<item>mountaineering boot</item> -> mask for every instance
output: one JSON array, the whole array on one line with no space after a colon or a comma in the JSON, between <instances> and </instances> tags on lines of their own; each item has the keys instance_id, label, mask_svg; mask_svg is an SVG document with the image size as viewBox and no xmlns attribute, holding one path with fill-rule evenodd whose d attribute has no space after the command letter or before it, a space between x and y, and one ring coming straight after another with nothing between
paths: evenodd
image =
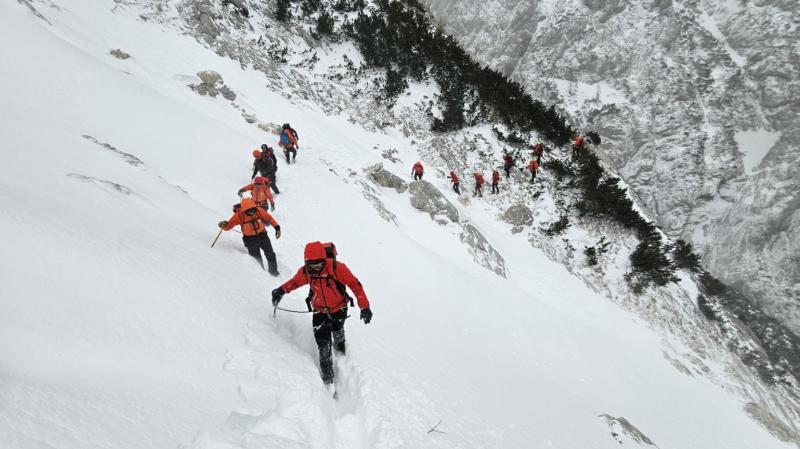
<instances>
[{"instance_id":1,"label":"mountaineering boot","mask_svg":"<svg viewBox=\"0 0 800 449\"><path fill-rule=\"evenodd\" d=\"M346 351L345 340L345 334L344 328L332 331L332 335L334 346L334 348L338 354L345 355Z\"/></svg>"}]
</instances>

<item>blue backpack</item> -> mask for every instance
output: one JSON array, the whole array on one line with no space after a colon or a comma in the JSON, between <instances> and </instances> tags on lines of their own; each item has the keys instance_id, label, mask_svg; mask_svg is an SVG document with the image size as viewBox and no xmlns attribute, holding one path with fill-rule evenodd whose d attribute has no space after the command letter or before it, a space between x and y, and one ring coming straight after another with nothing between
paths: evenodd
<instances>
[{"instance_id":1,"label":"blue backpack","mask_svg":"<svg viewBox=\"0 0 800 449\"><path fill-rule=\"evenodd\" d=\"M283 145L287 145L292 144L292 142L287 133L291 131L284 129L280 136L280 140Z\"/></svg>"}]
</instances>

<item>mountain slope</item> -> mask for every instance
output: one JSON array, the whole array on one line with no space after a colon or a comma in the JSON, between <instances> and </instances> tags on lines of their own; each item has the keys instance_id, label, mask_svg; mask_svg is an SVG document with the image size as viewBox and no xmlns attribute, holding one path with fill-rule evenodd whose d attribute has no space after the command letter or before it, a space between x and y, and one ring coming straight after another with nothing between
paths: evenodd
<instances>
[{"instance_id":1,"label":"mountain slope","mask_svg":"<svg viewBox=\"0 0 800 449\"><path fill-rule=\"evenodd\" d=\"M657 444L661 447L791 447L792 398L778 399L720 343L697 365L695 352L680 339L618 307L541 249L531 248L527 234L513 234L495 216L506 199L467 202L445 193L459 212L459 222L435 220L410 206L409 195L374 185L363 169L379 162L400 176L420 157L430 166L426 178L443 191L448 187L436 173L445 167L413 133L425 111L417 103L436 90L427 85L412 86L407 108L391 111L351 95L357 87L327 79L344 54L357 61L357 55L346 42L312 50L293 28L274 34L295 44L291 65L265 64L265 72L218 54L182 33L193 2L99 5L88 2L30 2L45 19L35 17L25 2L0 5L0 24L26 46L3 41L3 54L17 63L0 66L3 81L0 228L8 238L2 257L0 315L0 446L17 448L266 447L598 447ZM328 399L319 379L309 316L280 313L273 319L266 293L277 284L246 255L236 234L227 234L211 249L216 221L227 218L237 189L249 180L252 147L275 141L274 124L289 120L302 134L298 165L280 165L276 216L285 235L274 243L283 280L302 264L302 245L311 240L336 241L342 259L360 277L373 303L376 319L366 327L352 318L347 325L349 354L337 363L342 400ZM506 279L481 265L483 254L461 240L467 222L477 229L504 258ZM218 71L237 99L201 96L186 86L201 82L194 74L207 68ZM492 134L487 127L445 137L465 168L489 163L455 145ZM302 292L285 298L284 307L302 310ZM261 20L278 27L252 4L250 26ZM684 297L687 317L700 317L691 297ZM300 65L316 50L322 61L313 67ZM107 53L114 47L132 56L120 61ZM707 367L707 372L680 370L681 365ZM258 118L249 124L242 111Z\"/></svg>"},{"instance_id":2,"label":"mountain slope","mask_svg":"<svg viewBox=\"0 0 800 449\"><path fill-rule=\"evenodd\" d=\"M797 2L668 1L653 2L584 0L520 2L515 0L481 1L426 0L433 13L477 59L520 81L532 92L562 106L580 128L599 130L611 160L634 190L641 204L671 237L687 239L703 251L705 265L721 279L754 297L757 305L800 334L800 243L798 239L800 179L795 161L800 153L798 120L800 79L797 75L799 31L796 21L800 6Z\"/></svg>"}]
</instances>

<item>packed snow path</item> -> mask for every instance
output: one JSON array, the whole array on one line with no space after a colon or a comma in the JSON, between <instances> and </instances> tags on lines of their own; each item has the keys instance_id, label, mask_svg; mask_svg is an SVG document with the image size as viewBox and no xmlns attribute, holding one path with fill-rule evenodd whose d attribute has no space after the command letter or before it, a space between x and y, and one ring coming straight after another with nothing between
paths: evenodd
<instances>
[{"instance_id":1,"label":"packed snow path","mask_svg":"<svg viewBox=\"0 0 800 449\"><path fill-rule=\"evenodd\" d=\"M0 3L0 28L15 32L1 44L7 64L1 64L0 232L5 235L0 280L0 442L2 448L353 448L620 447L603 415L623 416L661 447L787 448L747 415L738 399L705 379L684 375L662 356L660 336L592 291L543 254L517 242L483 210L470 209L506 259L511 278L506 280L476 264L450 228L411 208L406 195L378 188L383 206L397 217L397 224L384 221L364 195L362 168L383 159L372 147L396 148L398 161L389 168L402 176L419 156L400 131L368 132L343 116L326 116L309 101L290 101L265 86L263 75L219 56L171 28L139 19L137 6L86 1L30 2L48 21L36 18L24 2ZM348 356L336 362L341 399L331 400L320 382L309 316L280 313L273 319L267 293L277 285L244 251L237 233L228 233L210 250L216 222L229 216L237 189L248 182L252 148L277 138L242 119L241 108L256 114L265 123L291 122L302 135L297 165L280 165L276 215L284 236L274 242L283 281L302 263L302 247L309 240L334 241L372 300L375 319L366 327L354 317L347 322ZM186 86L204 69L217 70L237 95L235 102L197 95ZM302 310L303 293L286 296L282 305ZM119 47L133 56L122 61L107 54Z\"/></svg>"}]
</instances>

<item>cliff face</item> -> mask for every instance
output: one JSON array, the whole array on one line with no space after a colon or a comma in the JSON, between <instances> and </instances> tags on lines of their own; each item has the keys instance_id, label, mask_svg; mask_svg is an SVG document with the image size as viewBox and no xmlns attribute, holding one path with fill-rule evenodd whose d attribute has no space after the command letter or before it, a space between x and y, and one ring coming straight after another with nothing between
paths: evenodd
<instances>
[{"instance_id":1,"label":"cliff face","mask_svg":"<svg viewBox=\"0 0 800 449\"><path fill-rule=\"evenodd\" d=\"M655 0L573 0L519 1L426 0L434 16L480 60L524 83L536 97L562 105L581 129L595 129L603 136L603 147L643 204L669 235L690 240L703 252L705 266L724 280L750 293L762 307L800 333L800 173L796 162L800 153L800 34L797 21L800 5L795 1Z\"/></svg>"}]
</instances>

